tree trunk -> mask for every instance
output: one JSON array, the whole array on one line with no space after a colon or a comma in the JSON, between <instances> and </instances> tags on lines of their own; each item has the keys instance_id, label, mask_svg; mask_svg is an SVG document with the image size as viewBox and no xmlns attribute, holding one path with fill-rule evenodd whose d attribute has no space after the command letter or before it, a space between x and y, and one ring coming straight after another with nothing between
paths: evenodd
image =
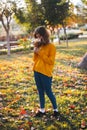
<instances>
[{"instance_id":1,"label":"tree trunk","mask_svg":"<svg viewBox=\"0 0 87 130\"><path fill-rule=\"evenodd\" d=\"M87 52L83 57L81 61L79 62L81 63L78 63L77 67L83 69L87 69Z\"/></svg>"},{"instance_id":2,"label":"tree trunk","mask_svg":"<svg viewBox=\"0 0 87 130\"><path fill-rule=\"evenodd\" d=\"M6 32L7 38L7 55L10 56L11 52L10 41L9 32L10 31Z\"/></svg>"},{"instance_id":3,"label":"tree trunk","mask_svg":"<svg viewBox=\"0 0 87 130\"><path fill-rule=\"evenodd\" d=\"M64 32L66 40L66 45L68 49L68 40L66 30L65 26L64 28Z\"/></svg>"},{"instance_id":4,"label":"tree trunk","mask_svg":"<svg viewBox=\"0 0 87 130\"><path fill-rule=\"evenodd\" d=\"M59 46L61 44L60 39L60 35L59 35L60 33L60 29L57 29L57 33L58 39Z\"/></svg>"},{"instance_id":5,"label":"tree trunk","mask_svg":"<svg viewBox=\"0 0 87 130\"><path fill-rule=\"evenodd\" d=\"M9 34L10 30L10 25L9 27L10 24L8 20L8 17L6 17L7 19L6 18L7 22L7 24L6 26L3 19L3 17L1 21L4 28L6 32L6 36L7 46L7 55L10 56L11 47L10 46L10 38Z\"/></svg>"},{"instance_id":6,"label":"tree trunk","mask_svg":"<svg viewBox=\"0 0 87 130\"><path fill-rule=\"evenodd\" d=\"M67 49L68 47L68 40L66 30L66 24L64 23L62 23L62 26L64 30L64 32L66 43Z\"/></svg>"}]
</instances>

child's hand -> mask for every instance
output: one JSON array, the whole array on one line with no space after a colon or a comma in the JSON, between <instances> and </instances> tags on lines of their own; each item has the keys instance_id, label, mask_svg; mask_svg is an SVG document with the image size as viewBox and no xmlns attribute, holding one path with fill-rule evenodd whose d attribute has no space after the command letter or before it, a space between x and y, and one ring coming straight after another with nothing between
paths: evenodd
<instances>
[{"instance_id":1,"label":"child's hand","mask_svg":"<svg viewBox=\"0 0 87 130\"><path fill-rule=\"evenodd\" d=\"M35 39L34 43L34 47L40 48L39 47L41 46L41 42L40 39Z\"/></svg>"},{"instance_id":2,"label":"child's hand","mask_svg":"<svg viewBox=\"0 0 87 130\"><path fill-rule=\"evenodd\" d=\"M38 54L39 48L38 47L34 47L34 53Z\"/></svg>"},{"instance_id":3,"label":"child's hand","mask_svg":"<svg viewBox=\"0 0 87 130\"><path fill-rule=\"evenodd\" d=\"M38 47L38 42L36 40L34 43L34 47Z\"/></svg>"}]
</instances>

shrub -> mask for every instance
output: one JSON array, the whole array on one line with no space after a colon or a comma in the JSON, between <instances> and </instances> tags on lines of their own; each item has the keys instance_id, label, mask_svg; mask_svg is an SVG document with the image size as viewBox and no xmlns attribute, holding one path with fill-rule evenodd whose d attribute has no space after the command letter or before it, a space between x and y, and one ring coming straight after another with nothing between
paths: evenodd
<instances>
[{"instance_id":1,"label":"shrub","mask_svg":"<svg viewBox=\"0 0 87 130\"><path fill-rule=\"evenodd\" d=\"M31 40L27 38L23 38L19 40L20 45L22 45L25 50L28 48L30 49Z\"/></svg>"},{"instance_id":2,"label":"shrub","mask_svg":"<svg viewBox=\"0 0 87 130\"><path fill-rule=\"evenodd\" d=\"M78 38L79 34L70 33L72 34L67 34L67 38L70 39ZM65 40L66 39L65 35L61 35L60 38L61 40Z\"/></svg>"}]
</instances>

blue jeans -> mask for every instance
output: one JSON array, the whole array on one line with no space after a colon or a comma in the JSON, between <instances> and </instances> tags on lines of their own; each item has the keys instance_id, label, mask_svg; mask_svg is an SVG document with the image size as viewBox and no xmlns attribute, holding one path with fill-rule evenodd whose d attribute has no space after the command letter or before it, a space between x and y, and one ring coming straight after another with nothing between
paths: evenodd
<instances>
[{"instance_id":1,"label":"blue jeans","mask_svg":"<svg viewBox=\"0 0 87 130\"><path fill-rule=\"evenodd\" d=\"M34 71L34 75L37 88L39 95L40 104L40 108L45 108L45 93L46 93L50 100L52 104L54 109L58 108L57 107L55 96L53 94L51 87L52 81L52 77L49 77L40 73Z\"/></svg>"}]
</instances>

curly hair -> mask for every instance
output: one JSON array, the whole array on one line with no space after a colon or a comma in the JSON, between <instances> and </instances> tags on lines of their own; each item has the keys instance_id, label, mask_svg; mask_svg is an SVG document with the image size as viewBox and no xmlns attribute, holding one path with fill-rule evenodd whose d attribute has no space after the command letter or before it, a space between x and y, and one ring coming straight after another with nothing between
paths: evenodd
<instances>
[{"instance_id":1,"label":"curly hair","mask_svg":"<svg viewBox=\"0 0 87 130\"><path fill-rule=\"evenodd\" d=\"M38 35L42 36L42 38L40 42L41 45L45 45L49 43L49 34L47 30L46 30L44 26L40 26L36 28L34 32L34 37L37 38L37 34L40 34Z\"/></svg>"}]
</instances>

